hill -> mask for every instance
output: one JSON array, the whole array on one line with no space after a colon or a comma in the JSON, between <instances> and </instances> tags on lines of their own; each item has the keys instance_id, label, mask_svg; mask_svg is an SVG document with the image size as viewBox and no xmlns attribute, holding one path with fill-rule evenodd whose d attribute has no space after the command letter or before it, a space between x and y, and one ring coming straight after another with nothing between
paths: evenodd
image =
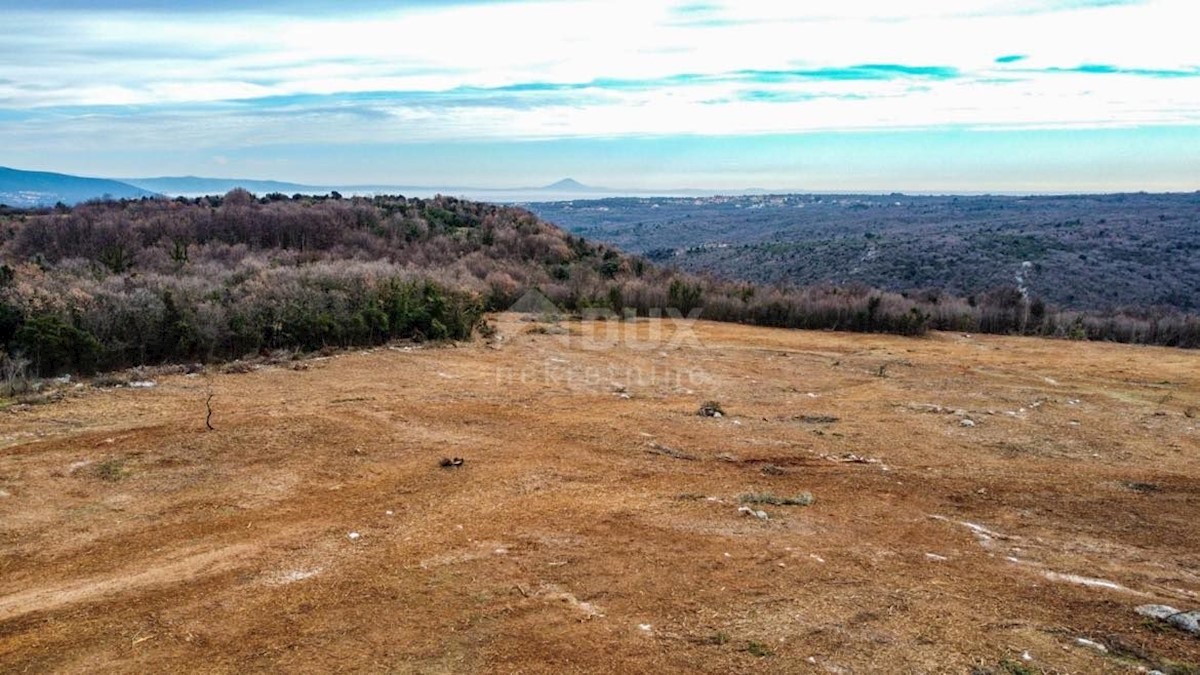
<instances>
[{"instance_id":1,"label":"hill","mask_svg":"<svg viewBox=\"0 0 1200 675\"><path fill-rule=\"evenodd\" d=\"M0 204L16 208L32 208L53 206L58 203L70 205L97 199L137 199L156 196L154 192L125 183L107 179L82 177L56 173L28 171L0 167Z\"/></svg>"},{"instance_id":2,"label":"hill","mask_svg":"<svg viewBox=\"0 0 1200 675\"><path fill-rule=\"evenodd\" d=\"M0 410L0 672L174 672L203 667L220 672L1036 672L1122 674L1142 669L1186 674L1200 662L1200 640L1135 610L1153 603L1190 611L1198 606L1200 352L954 334L917 339L666 321L533 323L505 314L491 339L444 349L386 348L264 367L250 373L140 371L108 378L105 388L61 384L54 403ZM721 419L694 414L711 397L725 407ZM766 503L806 493L815 499L808 507ZM205 400L213 406L212 431L205 428Z\"/></svg>"},{"instance_id":3,"label":"hill","mask_svg":"<svg viewBox=\"0 0 1200 675\"><path fill-rule=\"evenodd\" d=\"M280 193L291 195L298 194L324 194L330 192L329 188L270 180L241 179L233 178L210 178L190 176L182 177L166 177L121 179L130 184L168 196L195 196L222 195L236 188L241 188L258 194Z\"/></svg>"},{"instance_id":4,"label":"hill","mask_svg":"<svg viewBox=\"0 0 1200 675\"><path fill-rule=\"evenodd\" d=\"M540 189L552 192L580 192L597 191L602 192L606 190L592 187L583 184L571 178L565 178Z\"/></svg>"},{"instance_id":5,"label":"hill","mask_svg":"<svg viewBox=\"0 0 1200 675\"><path fill-rule=\"evenodd\" d=\"M665 268L565 232L523 209L452 199L297 197L274 194L258 199L240 188L222 197L94 203L48 212L0 211L0 365L16 373L22 364L43 376L173 362L212 362L285 351L382 344L394 339L461 340L486 329L483 312L507 309L533 291L561 312L622 318L677 315L791 328L817 328L920 335L932 329L1103 339L1187 347L1200 346L1200 318L1167 312L1095 315L1059 311L1008 288L970 300L937 293L901 295L859 286L765 287L698 277Z\"/></svg>"},{"instance_id":6,"label":"hill","mask_svg":"<svg viewBox=\"0 0 1200 675\"><path fill-rule=\"evenodd\" d=\"M573 232L688 271L710 273L724 278L771 284L861 284L896 291L933 288L957 296L977 296L999 287L1017 286L1057 307L1084 310L1164 306L1192 313L1200 309L1200 193L1055 196L922 196L788 195L691 199L624 199L530 205L536 214Z\"/></svg>"}]
</instances>

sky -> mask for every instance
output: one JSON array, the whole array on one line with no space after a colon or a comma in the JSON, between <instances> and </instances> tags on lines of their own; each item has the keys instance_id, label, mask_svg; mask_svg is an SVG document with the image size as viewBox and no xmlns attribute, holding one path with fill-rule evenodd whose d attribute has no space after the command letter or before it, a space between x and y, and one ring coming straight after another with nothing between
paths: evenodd
<instances>
[{"instance_id":1,"label":"sky","mask_svg":"<svg viewBox=\"0 0 1200 675\"><path fill-rule=\"evenodd\" d=\"M830 2L759 0L450 0L328 2L317 0L0 0L5 39L0 42L0 166L110 177L189 175L274 179L321 185L381 184L528 187L570 176L589 185L655 190L677 188L941 192L1191 191L1200 189L1200 51L1195 42L1195 0L841 0Z\"/></svg>"}]
</instances>

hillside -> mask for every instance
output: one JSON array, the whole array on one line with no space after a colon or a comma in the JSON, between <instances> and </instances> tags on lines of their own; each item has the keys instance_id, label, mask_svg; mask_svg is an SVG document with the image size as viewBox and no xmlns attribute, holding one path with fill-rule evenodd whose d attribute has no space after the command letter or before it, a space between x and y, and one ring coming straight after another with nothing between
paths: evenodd
<instances>
[{"instance_id":1,"label":"hillside","mask_svg":"<svg viewBox=\"0 0 1200 675\"><path fill-rule=\"evenodd\" d=\"M114 180L82 177L55 173L17 170L0 166L0 204L16 208L31 208L53 206L58 203L70 205L97 199L136 199L155 196L154 192Z\"/></svg>"},{"instance_id":2,"label":"hillside","mask_svg":"<svg viewBox=\"0 0 1200 675\"><path fill-rule=\"evenodd\" d=\"M959 296L977 295L1001 286L1019 285L1056 307L1084 310L1161 306L1193 312L1200 308L1200 193L1013 197L979 196L933 197L908 196L800 195L695 199L632 199L534 204L530 207L536 214L577 234L687 270L760 283L818 284L862 284L895 291L934 288Z\"/></svg>"},{"instance_id":3,"label":"hillside","mask_svg":"<svg viewBox=\"0 0 1200 675\"><path fill-rule=\"evenodd\" d=\"M862 286L765 287L703 278L659 267L645 260L564 232L523 209L442 197L428 200L389 196L351 199L274 195L258 198L241 189L220 197L97 203L39 212L0 210L0 368L48 377L166 363L204 363L330 348L383 344L393 340L461 340L486 329L483 312L506 309L533 292L557 312L610 317L685 316L789 328L828 329L920 335L931 329L1112 340L1186 347L1200 346L1200 318L1169 312L1099 315L1060 311L1006 288L970 300L937 293L898 295ZM0 383L0 397L27 386L22 377Z\"/></svg>"},{"instance_id":4,"label":"hillside","mask_svg":"<svg viewBox=\"0 0 1200 675\"><path fill-rule=\"evenodd\" d=\"M266 367L249 374L133 372L106 382L136 381L136 386L102 389L64 384L58 403L0 411L0 671L62 672L289 671L486 672L1012 672L1131 673L1140 668L1190 674L1200 662L1200 640L1135 612L1152 602L1190 611L1200 606L1196 543L1200 538L1200 353L1176 350L953 334L903 338L662 321L534 323L506 314L492 339L443 349L387 348ZM755 505L768 519L740 513L742 495L790 497L807 492L811 506ZM721 419L694 414L710 398L725 407ZM205 432L205 401L211 393L213 431ZM455 457L463 466L440 468L440 459Z\"/></svg>"},{"instance_id":5,"label":"hillside","mask_svg":"<svg viewBox=\"0 0 1200 675\"><path fill-rule=\"evenodd\" d=\"M279 181L229 178L212 178L189 176L181 177L162 177L123 179L126 183L164 195L175 196L194 196L221 195L238 188L261 194L278 193L293 195L297 193L310 194L328 193L330 189Z\"/></svg>"}]
</instances>

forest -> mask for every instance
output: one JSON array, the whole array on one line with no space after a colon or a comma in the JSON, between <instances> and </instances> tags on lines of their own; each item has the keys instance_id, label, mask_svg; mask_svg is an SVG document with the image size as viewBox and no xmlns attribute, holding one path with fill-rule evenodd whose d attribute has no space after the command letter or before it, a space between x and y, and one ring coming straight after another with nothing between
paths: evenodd
<instances>
[{"instance_id":1,"label":"forest","mask_svg":"<svg viewBox=\"0 0 1200 675\"><path fill-rule=\"evenodd\" d=\"M284 350L306 351L384 343L393 340L463 340L487 329L486 312L506 310L528 290L538 290L565 312L624 317L673 311L706 319L772 326L921 335L930 329L1033 335L1192 347L1200 346L1200 319L1175 311L1084 312L1058 309L1010 284L963 298L939 290L881 291L860 283L796 286L733 281L671 269L563 231L522 208L472 202L441 196L433 198L254 195L239 189L222 196L96 202L38 210L0 209L0 363L10 382L17 371L43 377L69 373L87 374L142 365L223 361Z\"/></svg>"},{"instance_id":2,"label":"forest","mask_svg":"<svg viewBox=\"0 0 1200 675\"><path fill-rule=\"evenodd\" d=\"M631 198L531 204L530 208L540 216L572 232L687 271L758 283L866 285L895 291L935 287L963 297L1018 283L1029 293L1063 309L1105 311L1156 306L1193 313L1200 311L1200 193L1162 194L1137 193L1100 195L947 196L790 194L674 199Z\"/></svg>"}]
</instances>

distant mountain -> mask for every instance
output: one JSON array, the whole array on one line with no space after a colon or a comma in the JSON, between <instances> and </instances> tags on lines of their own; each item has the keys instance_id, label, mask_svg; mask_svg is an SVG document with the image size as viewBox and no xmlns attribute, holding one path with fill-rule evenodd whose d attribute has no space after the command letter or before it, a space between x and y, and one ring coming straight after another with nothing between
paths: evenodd
<instances>
[{"instance_id":1,"label":"distant mountain","mask_svg":"<svg viewBox=\"0 0 1200 675\"><path fill-rule=\"evenodd\" d=\"M256 194L261 195L272 193L295 194L328 194L330 188L270 180L184 176L176 177L136 178L122 179L129 184L170 196L182 196L220 195L239 187Z\"/></svg>"},{"instance_id":2,"label":"distant mountain","mask_svg":"<svg viewBox=\"0 0 1200 675\"><path fill-rule=\"evenodd\" d=\"M0 204L21 208L52 206L60 202L70 205L94 199L134 199L157 196L155 192L114 180L82 177L56 173L29 171L0 167Z\"/></svg>"},{"instance_id":3,"label":"distant mountain","mask_svg":"<svg viewBox=\"0 0 1200 675\"><path fill-rule=\"evenodd\" d=\"M562 192L609 192L609 190L587 186L571 178L566 178L538 189L545 191Z\"/></svg>"},{"instance_id":4,"label":"distant mountain","mask_svg":"<svg viewBox=\"0 0 1200 675\"><path fill-rule=\"evenodd\" d=\"M720 194L744 194L748 191L732 190L677 189L671 190L624 189L589 186L571 178L565 178L549 185L517 188L379 184L359 185L312 185L265 179L183 176L106 179L81 178L55 174L5 170L20 175L22 179L12 182L0 176L0 204L21 207L52 205L60 201L71 204L107 196L116 199L159 195L193 197L224 194L235 188L243 188L260 197L269 193L322 195L335 190L347 196L403 195L429 198L437 194L495 203L559 202L618 197L699 197ZM75 185L65 181L91 181ZM40 176L46 180L32 180Z\"/></svg>"},{"instance_id":5,"label":"distant mountain","mask_svg":"<svg viewBox=\"0 0 1200 675\"><path fill-rule=\"evenodd\" d=\"M193 197L225 193L239 186L259 196L275 192L286 194L325 194L335 190L346 196L403 195L428 198L438 194L494 203L519 203L564 201L629 196L662 196L666 197L707 196L718 194L745 194L740 190L675 189L671 190L622 189L590 186L569 177L545 186L507 188L440 185L372 184L335 184L319 186L267 180L183 176L179 177L137 178L120 179L130 184L167 195Z\"/></svg>"}]
</instances>

